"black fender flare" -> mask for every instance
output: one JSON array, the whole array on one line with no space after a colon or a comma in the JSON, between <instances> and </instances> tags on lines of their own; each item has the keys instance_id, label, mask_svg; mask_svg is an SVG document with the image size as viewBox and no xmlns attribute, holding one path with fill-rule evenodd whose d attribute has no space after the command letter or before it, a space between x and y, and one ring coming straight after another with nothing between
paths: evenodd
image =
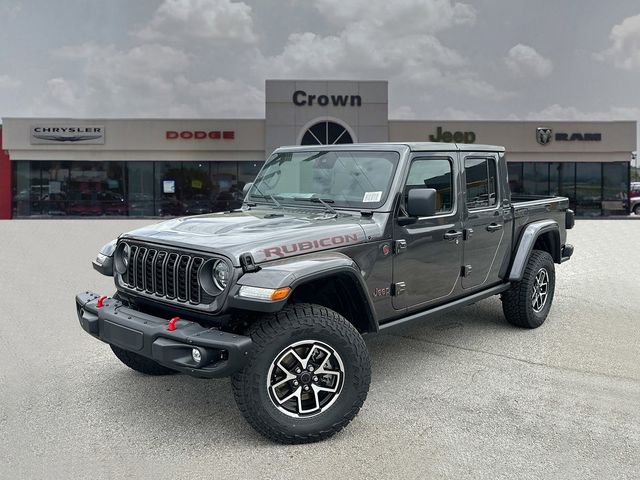
<instances>
[{"instance_id":1,"label":"black fender flare","mask_svg":"<svg viewBox=\"0 0 640 480\"><path fill-rule=\"evenodd\" d=\"M530 223L526 226L520 236L517 247L513 255L513 259L508 277L509 281L519 281L521 280L530 255L537 240L540 236L549 232L554 232L554 243L557 242L556 255L552 254L555 263L560 263L561 259L559 256L561 251L559 226L555 220L541 220Z\"/></svg>"},{"instance_id":2,"label":"black fender flare","mask_svg":"<svg viewBox=\"0 0 640 480\"><path fill-rule=\"evenodd\" d=\"M286 304L288 299L275 302L269 302L238 297L239 288L245 285L249 286L275 289L289 286L294 294L296 288L306 283L340 274L347 275L354 283L356 290L353 294L360 296L365 308L369 332L377 332L379 327L374 308L370 297L367 293L367 287L361 270L353 259L339 252L318 252L261 264L260 271L242 274L230 292L229 306L235 308L266 312L275 312L281 310Z\"/></svg>"}]
</instances>

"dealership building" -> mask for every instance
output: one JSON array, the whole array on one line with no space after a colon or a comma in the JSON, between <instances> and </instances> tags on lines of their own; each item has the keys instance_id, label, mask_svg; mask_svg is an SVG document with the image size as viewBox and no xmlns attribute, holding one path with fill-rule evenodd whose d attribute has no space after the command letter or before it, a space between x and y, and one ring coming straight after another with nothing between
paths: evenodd
<instances>
[{"instance_id":1,"label":"dealership building","mask_svg":"<svg viewBox=\"0 0 640 480\"><path fill-rule=\"evenodd\" d=\"M420 142L429 141L502 145L506 147L511 189L518 193L566 195L579 216L627 215L631 153L636 149L636 121L573 122L557 121L502 121L396 120L388 118L388 85L386 81L315 81L267 80L266 85L265 119L130 119L4 118L0 135L0 218L79 216L170 216L228 210L241 206L242 186L253 179L265 160L277 146L288 145L344 144L370 142ZM424 112L425 117L438 117L437 112Z\"/></svg>"}]
</instances>

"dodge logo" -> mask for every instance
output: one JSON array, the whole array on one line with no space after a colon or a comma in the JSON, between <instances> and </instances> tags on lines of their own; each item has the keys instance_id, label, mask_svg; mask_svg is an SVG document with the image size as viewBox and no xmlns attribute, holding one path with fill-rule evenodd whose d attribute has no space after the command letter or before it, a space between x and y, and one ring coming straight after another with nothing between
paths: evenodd
<instances>
[{"instance_id":1,"label":"dodge logo","mask_svg":"<svg viewBox=\"0 0 640 480\"><path fill-rule=\"evenodd\" d=\"M537 142L541 145L546 145L550 143L552 135L552 131L551 128L543 127L538 127L536 130L536 138Z\"/></svg>"},{"instance_id":2,"label":"dodge logo","mask_svg":"<svg viewBox=\"0 0 640 480\"><path fill-rule=\"evenodd\" d=\"M536 128L536 139L540 145L548 145L551 140L551 129L546 127L540 127Z\"/></svg>"}]
</instances>

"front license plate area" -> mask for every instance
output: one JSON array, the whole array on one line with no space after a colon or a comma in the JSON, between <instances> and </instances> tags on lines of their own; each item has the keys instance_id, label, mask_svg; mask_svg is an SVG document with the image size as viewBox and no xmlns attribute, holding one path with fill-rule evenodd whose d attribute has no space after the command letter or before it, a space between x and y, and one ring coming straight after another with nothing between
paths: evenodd
<instances>
[{"instance_id":1,"label":"front license plate area","mask_svg":"<svg viewBox=\"0 0 640 480\"><path fill-rule=\"evenodd\" d=\"M144 341L142 332L105 320L103 326L102 337L107 341L123 348L136 351L142 350Z\"/></svg>"}]
</instances>

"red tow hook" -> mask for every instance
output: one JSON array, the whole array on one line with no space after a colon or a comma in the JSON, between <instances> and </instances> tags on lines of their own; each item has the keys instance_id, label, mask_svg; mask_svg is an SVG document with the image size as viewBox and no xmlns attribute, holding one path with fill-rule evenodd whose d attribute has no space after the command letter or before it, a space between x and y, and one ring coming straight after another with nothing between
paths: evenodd
<instances>
[{"instance_id":1,"label":"red tow hook","mask_svg":"<svg viewBox=\"0 0 640 480\"><path fill-rule=\"evenodd\" d=\"M175 325L178 320L180 320L180 317L174 317L170 319L167 329L169 331L173 331L177 329L176 325Z\"/></svg>"},{"instance_id":2,"label":"red tow hook","mask_svg":"<svg viewBox=\"0 0 640 480\"><path fill-rule=\"evenodd\" d=\"M100 308L104 307L104 300L108 298L105 294L104 296L99 297L96 304L96 308Z\"/></svg>"}]
</instances>

